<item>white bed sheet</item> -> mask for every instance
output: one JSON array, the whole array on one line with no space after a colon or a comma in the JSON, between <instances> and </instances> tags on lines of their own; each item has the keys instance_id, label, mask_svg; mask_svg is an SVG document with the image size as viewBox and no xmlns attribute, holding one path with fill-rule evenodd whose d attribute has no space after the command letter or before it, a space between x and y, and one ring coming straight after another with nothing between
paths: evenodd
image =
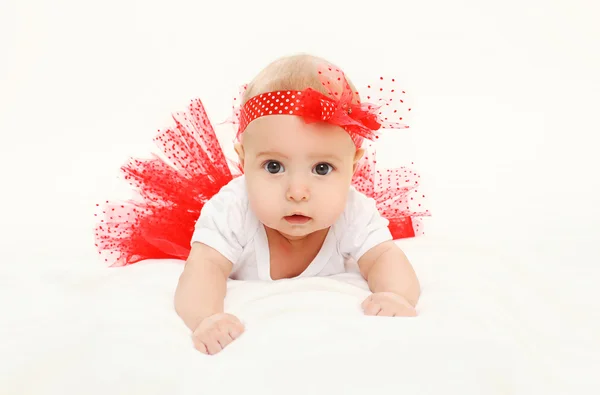
<instances>
[{"instance_id":1,"label":"white bed sheet","mask_svg":"<svg viewBox=\"0 0 600 395\"><path fill-rule=\"evenodd\" d=\"M226 307L246 323L245 334L217 356L204 356L193 349L188 331L172 309L173 293L183 264L179 261L149 261L122 268L105 268L94 262L55 262L46 269L3 264L0 293L5 321L0 330L0 353L2 359L1 394L284 394L500 394L597 393L593 379L597 367L598 321L594 298L584 297L583 289L595 290L594 279L598 272L590 265L582 265L577 273L565 269L561 259L549 260L542 272L536 251L507 251L454 244L424 237L399 242L414 264L422 283L422 297L418 307L419 317L411 319L364 317L359 306L368 293L366 284L356 272L333 277L278 281L271 283L230 281Z\"/></svg>"}]
</instances>

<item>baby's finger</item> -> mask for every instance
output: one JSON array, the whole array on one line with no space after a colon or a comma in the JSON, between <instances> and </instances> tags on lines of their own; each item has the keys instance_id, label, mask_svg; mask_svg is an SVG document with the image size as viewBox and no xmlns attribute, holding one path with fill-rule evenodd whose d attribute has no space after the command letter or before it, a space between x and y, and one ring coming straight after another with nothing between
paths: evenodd
<instances>
[{"instance_id":1,"label":"baby's finger","mask_svg":"<svg viewBox=\"0 0 600 395\"><path fill-rule=\"evenodd\" d=\"M395 312L391 309L387 308L381 308L379 312L375 315L380 316L392 317L395 316Z\"/></svg>"},{"instance_id":2,"label":"baby's finger","mask_svg":"<svg viewBox=\"0 0 600 395\"><path fill-rule=\"evenodd\" d=\"M232 315L229 315L225 320L220 323L222 328L241 327L243 331L243 325L240 320L236 317Z\"/></svg>"},{"instance_id":3,"label":"baby's finger","mask_svg":"<svg viewBox=\"0 0 600 395\"><path fill-rule=\"evenodd\" d=\"M219 352L222 348L220 344L217 340L217 337L212 334L201 339L201 341L205 344L209 354L213 355Z\"/></svg>"},{"instance_id":4,"label":"baby's finger","mask_svg":"<svg viewBox=\"0 0 600 395\"><path fill-rule=\"evenodd\" d=\"M201 341L195 337L193 337L193 342L195 349L204 354L209 354L208 350L205 344Z\"/></svg>"},{"instance_id":5,"label":"baby's finger","mask_svg":"<svg viewBox=\"0 0 600 395\"><path fill-rule=\"evenodd\" d=\"M372 294L364 300L361 305L361 307L362 307L364 311L368 305L372 300Z\"/></svg>"},{"instance_id":6,"label":"baby's finger","mask_svg":"<svg viewBox=\"0 0 600 395\"><path fill-rule=\"evenodd\" d=\"M373 316L377 315L380 312L382 308L380 307L382 306L377 303L369 303L364 310L365 314L366 315Z\"/></svg>"},{"instance_id":7,"label":"baby's finger","mask_svg":"<svg viewBox=\"0 0 600 395\"><path fill-rule=\"evenodd\" d=\"M245 330L244 325L240 323L236 323L238 324L233 325L228 328L228 332L230 336L234 339L237 339Z\"/></svg>"},{"instance_id":8,"label":"baby's finger","mask_svg":"<svg viewBox=\"0 0 600 395\"><path fill-rule=\"evenodd\" d=\"M219 331L217 336L216 338L222 349L224 348L234 340L232 336L231 337L227 328L223 328L225 329Z\"/></svg>"},{"instance_id":9,"label":"baby's finger","mask_svg":"<svg viewBox=\"0 0 600 395\"><path fill-rule=\"evenodd\" d=\"M417 316L417 313L415 308L406 306L404 306L401 308L396 310L394 316L399 317L413 317Z\"/></svg>"}]
</instances>

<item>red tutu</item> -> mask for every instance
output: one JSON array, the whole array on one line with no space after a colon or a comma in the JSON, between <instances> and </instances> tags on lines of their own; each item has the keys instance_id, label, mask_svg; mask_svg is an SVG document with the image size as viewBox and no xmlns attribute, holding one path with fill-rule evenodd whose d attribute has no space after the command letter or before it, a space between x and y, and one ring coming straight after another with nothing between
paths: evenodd
<instances>
[{"instance_id":1,"label":"red tutu","mask_svg":"<svg viewBox=\"0 0 600 395\"><path fill-rule=\"evenodd\" d=\"M100 220L95 229L95 239L99 254L112 266L122 266L148 259L172 258L186 260L191 248L190 243L195 224L205 203L235 177L243 174L239 164L226 159L201 101L196 99L192 101L187 112L174 114L175 126L159 132L155 139L164 157L155 156L151 159L131 159L122 168L123 173L138 195L135 199L121 203L108 201L102 205L96 205L101 209ZM376 200L380 213L390 221L389 227L394 239L407 238L423 233L419 218L430 214L428 210L421 210L421 199L425 197L418 192L419 176L409 169L403 168L380 171L375 169L375 152L369 148L360 163L352 182L357 190Z\"/></svg>"}]
</instances>

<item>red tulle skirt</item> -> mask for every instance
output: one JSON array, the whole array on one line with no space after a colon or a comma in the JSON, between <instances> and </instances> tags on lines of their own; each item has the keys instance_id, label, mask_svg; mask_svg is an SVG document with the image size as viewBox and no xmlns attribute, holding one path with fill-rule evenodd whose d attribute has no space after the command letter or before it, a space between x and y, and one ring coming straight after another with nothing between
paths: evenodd
<instances>
[{"instance_id":1,"label":"red tulle skirt","mask_svg":"<svg viewBox=\"0 0 600 395\"><path fill-rule=\"evenodd\" d=\"M99 253L110 266L121 266L131 264L147 259L186 259L191 249L191 240L195 224L205 203L235 177L240 176L243 172L238 164L226 158L200 100L192 100L187 112L173 114L175 125L159 132L154 139L160 149L160 154L148 159L130 159L121 169L127 181L133 186L136 196L126 202L107 201L103 204L97 204L99 220L95 229L95 242ZM420 218L429 215L429 211L422 209L422 200L425 196L419 193L419 176L410 169L402 168L379 171L375 169L375 152L369 149L361 161L353 179L353 184L357 190L376 200L380 213L390 221L389 227L394 239L407 238L423 233Z\"/></svg>"}]
</instances>

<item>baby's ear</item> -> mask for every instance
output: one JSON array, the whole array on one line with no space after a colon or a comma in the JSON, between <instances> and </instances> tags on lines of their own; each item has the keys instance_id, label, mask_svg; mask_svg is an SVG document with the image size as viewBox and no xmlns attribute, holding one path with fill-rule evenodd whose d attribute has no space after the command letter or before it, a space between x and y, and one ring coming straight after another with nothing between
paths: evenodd
<instances>
[{"instance_id":1,"label":"baby's ear","mask_svg":"<svg viewBox=\"0 0 600 395\"><path fill-rule=\"evenodd\" d=\"M237 143L233 145L236 153L237 153L239 162L242 168L244 167L244 149L242 144L241 143Z\"/></svg>"},{"instance_id":2,"label":"baby's ear","mask_svg":"<svg viewBox=\"0 0 600 395\"><path fill-rule=\"evenodd\" d=\"M364 149L362 148L360 148L356 150L355 155L353 161L353 172L355 172L358 165L358 163L363 156L364 154Z\"/></svg>"}]
</instances>

